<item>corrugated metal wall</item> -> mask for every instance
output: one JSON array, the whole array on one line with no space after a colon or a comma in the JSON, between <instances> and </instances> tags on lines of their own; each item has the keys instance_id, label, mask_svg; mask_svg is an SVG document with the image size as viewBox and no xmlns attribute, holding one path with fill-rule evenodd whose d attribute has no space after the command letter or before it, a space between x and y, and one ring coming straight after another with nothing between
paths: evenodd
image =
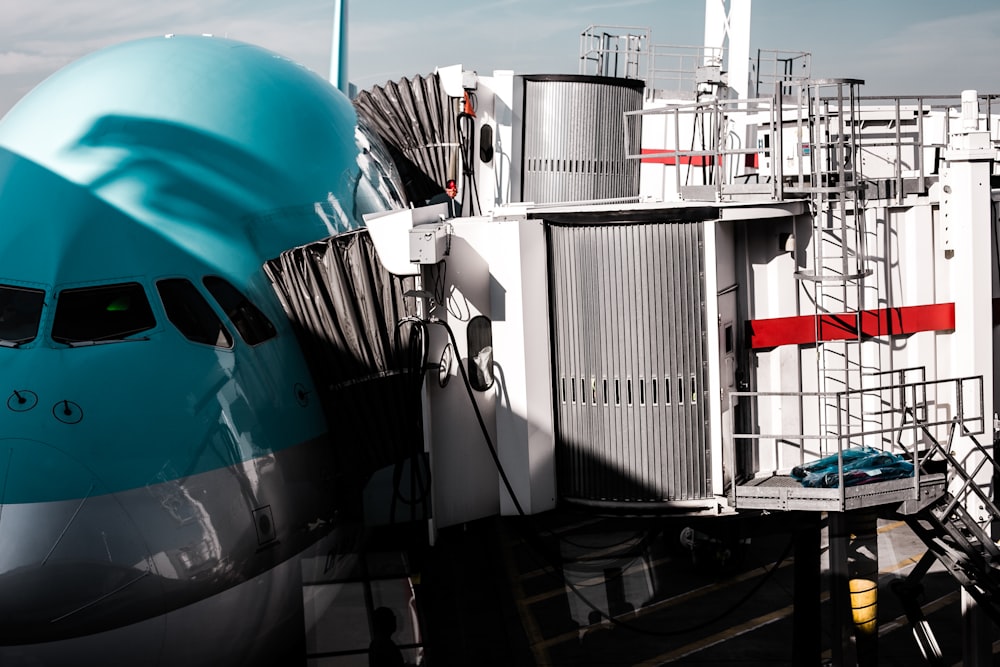
<instances>
[{"instance_id":1,"label":"corrugated metal wall","mask_svg":"<svg viewBox=\"0 0 1000 667\"><path fill-rule=\"evenodd\" d=\"M563 498L616 503L683 501L711 498L708 428L702 222L586 225L548 225L554 334L559 493Z\"/></svg>"},{"instance_id":2,"label":"corrugated metal wall","mask_svg":"<svg viewBox=\"0 0 1000 667\"><path fill-rule=\"evenodd\" d=\"M637 130L628 149L625 144L624 112L642 109L642 87L633 80L594 77L549 76L545 77L524 77L524 135L521 161L522 173L521 201L544 203L631 197L638 196L639 161L626 159L627 150L638 155L640 134Z\"/></svg>"}]
</instances>

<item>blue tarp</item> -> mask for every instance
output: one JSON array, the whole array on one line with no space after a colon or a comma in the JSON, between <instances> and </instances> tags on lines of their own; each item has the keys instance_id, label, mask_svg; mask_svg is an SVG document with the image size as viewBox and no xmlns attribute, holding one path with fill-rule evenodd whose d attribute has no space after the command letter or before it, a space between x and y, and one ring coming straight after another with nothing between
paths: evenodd
<instances>
[{"instance_id":1,"label":"blue tarp","mask_svg":"<svg viewBox=\"0 0 1000 667\"><path fill-rule=\"evenodd\" d=\"M845 449L842 453L845 486L852 486L913 476L913 465L901 456L882 451L868 446ZM793 468L790 475L806 487L821 488L835 488L839 487L838 456L834 454L804 465Z\"/></svg>"}]
</instances>

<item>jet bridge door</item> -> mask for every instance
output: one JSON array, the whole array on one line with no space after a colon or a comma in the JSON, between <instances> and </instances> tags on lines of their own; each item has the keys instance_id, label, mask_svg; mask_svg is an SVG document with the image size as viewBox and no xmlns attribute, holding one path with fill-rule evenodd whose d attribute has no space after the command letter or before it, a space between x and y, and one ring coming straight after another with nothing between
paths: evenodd
<instances>
[{"instance_id":1,"label":"jet bridge door","mask_svg":"<svg viewBox=\"0 0 1000 667\"><path fill-rule=\"evenodd\" d=\"M562 498L592 504L703 504L712 497L708 423L703 222L615 222L600 224L548 224L559 491Z\"/></svg>"}]
</instances>

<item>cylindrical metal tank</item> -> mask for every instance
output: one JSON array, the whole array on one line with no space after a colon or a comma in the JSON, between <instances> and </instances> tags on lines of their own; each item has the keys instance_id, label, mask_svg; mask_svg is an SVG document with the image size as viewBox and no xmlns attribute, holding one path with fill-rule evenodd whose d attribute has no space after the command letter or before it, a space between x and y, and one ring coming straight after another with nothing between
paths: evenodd
<instances>
[{"instance_id":1,"label":"cylindrical metal tank","mask_svg":"<svg viewBox=\"0 0 1000 667\"><path fill-rule=\"evenodd\" d=\"M635 79L573 75L532 75L522 77L521 98L522 125L520 201L542 203L637 197L639 190L639 161L626 159L626 154L639 154L639 127L630 128L629 142L632 146L626 146L624 113L641 110L644 83Z\"/></svg>"}]
</instances>

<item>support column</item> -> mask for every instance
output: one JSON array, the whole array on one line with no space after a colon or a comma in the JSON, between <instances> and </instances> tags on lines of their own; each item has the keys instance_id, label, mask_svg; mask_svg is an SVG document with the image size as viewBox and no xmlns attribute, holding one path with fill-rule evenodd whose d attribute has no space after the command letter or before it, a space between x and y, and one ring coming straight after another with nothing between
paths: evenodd
<instances>
[{"instance_id":1,"label":"support column","mask_svg":"<svg viewBox=\"0 0 1000 667\"><path fill-rule=\"evenodd\" d=\"M830 586L833 609L833 652L834 664L845 666L874 667L878 666L878 620L877 616L878 580L877 515L872 511L863 510L830 514Z\"/></svg>"},{"instance_id":2,"label":"support column","mask_svg":"<svg viewBox=\"0 0 1000 667\"><path fill-rule=\"evenodd\" d=\"M822 658L821 639L821 525L819 512L803 512L794 528L794 597L793 634L793 665L819 667Z\"/></svg>"},{"instance_id":3,"label":"support column","mask_svg":"<svg viewBox=\"0 0 1000 667\"><path fill-rule=\"evenodd\" d=\"M990 179L991 163L995 155L988 132L980 131L978 101L975 91L964 91L961 125L951 136L945 156L947 161L941 191L941 222L944 235L944 254L956 316L955 332L951 337L951 375L955 377L983 376L985 433L980 441L992 442L992 416L995 412L993 379L994 375L993 330L992 216ZM993 664L988 624L974 599L963 589L963 663L970 667L978 667ZM971 447L964 438L957 438L953 448L959 460L966 461ZM974 519L982 522L988 518L976 501L966 508ZM977 483L984 486L990 484L990 470L985 470ZM978 461L970 460L967 467L973 467Z\"/></svg>"},{"instance_id":4,"label":"support column","mask_svg":"<svg viewBox=\"0 0 1000 667\"><path fill-rule=\"evenodd\" d=\"M851 547L848 558L850 603L859 667L878 666L878 573L877 516L874 511L858 511L849 513L849 522L851 529Z\"/></svg>"}]
</instances>

